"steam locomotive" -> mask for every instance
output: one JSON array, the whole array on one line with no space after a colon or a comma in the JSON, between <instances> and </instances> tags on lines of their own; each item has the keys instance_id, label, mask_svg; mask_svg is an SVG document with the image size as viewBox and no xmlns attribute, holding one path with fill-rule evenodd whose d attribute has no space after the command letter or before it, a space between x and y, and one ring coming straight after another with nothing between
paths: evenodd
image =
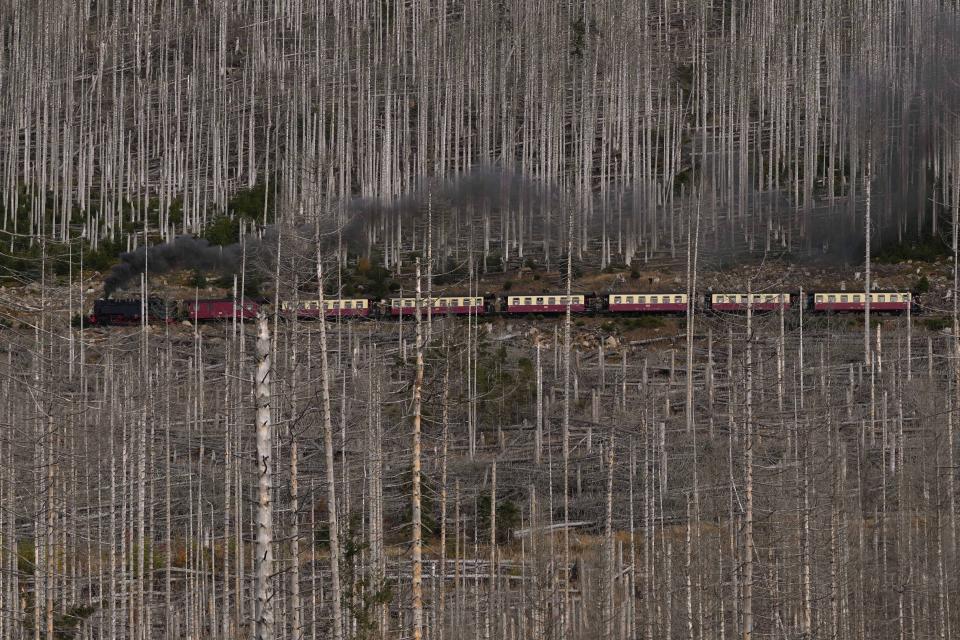
<instances>
[{"instance_id":1,"label":"steam locomotive","mask_svg":"<svg viewBox=\"0 0 960 640\"><path fill-rule=\"evenodd\" d=\"M506 315L505 316L565 314L568 307L573 314L625 315L642 314L681 314L687 311L689 296L681 292L625 292L602 295L553 293L509 294L489 294L485 296L460 296L420 297L421 314L464 316ZM136 325L144 321L158 323L188 320L195 323L231 319L251 320L257 316L264 301L220 299L172 301L152 297L144 301L140 299L97 299L87 321L95 326ZM722 313L773 312L803 305L806 310L816 313L863 313L867 305L867 296L864 292L824 291L801 295L787 292L747 293L743 292L711 293L694 301L694 309ZM416 315L416 297L401 297L384 300L349 298L290 300L281 301L279 311L281 318L318 319L321 315L331 319L370 318L401 318ZM900 291L871 292L869 301L871 312L904 313L916 309L916 299L910 292Z\"/></svg>"}]
</instances>

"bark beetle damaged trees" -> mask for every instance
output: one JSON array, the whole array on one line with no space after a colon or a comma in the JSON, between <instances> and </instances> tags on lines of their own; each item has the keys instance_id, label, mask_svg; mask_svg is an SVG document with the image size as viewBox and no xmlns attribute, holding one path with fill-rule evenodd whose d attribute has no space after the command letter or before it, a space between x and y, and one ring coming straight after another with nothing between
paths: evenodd
<instances>
[{"instance_id":1,"label":"bark beetle damaged trees","mask_svg":"<svg viewBox=\"0 0 960 640\"><path fill-rule=\"evenodd\" d=\"M947 639L960 635L957 516L960 385L960 49L960 7L935 0L712 2L127 2L3 2L0 30L0 639L522 640ZM436 299L549 293L568 300L552 315L448 314ZM569 298L627 294L687 294L676 314L579 313ZM878 299L860 314L809 312L809 294L880 295L895 290L919 293L909 314L886 313ZM750 290L759 295L787 292L798 297L785 309L704 310L707 295ZM196 322L168 312L172 300L261 305L219 322ZM335 304L415 296L410 316L338 318ZM96 307L124 309L124 327L91 322Z\"/></svg>"}]
</instances>

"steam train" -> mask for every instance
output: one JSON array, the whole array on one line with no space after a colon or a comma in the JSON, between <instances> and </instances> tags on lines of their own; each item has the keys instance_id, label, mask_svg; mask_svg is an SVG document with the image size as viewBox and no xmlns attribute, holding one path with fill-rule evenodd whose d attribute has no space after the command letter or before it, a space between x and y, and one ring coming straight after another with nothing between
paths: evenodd
<instances>
[{"instance_id":1,"label":"steam train","mask_svg":"<svg viewBox=\"0 0 960 640\"><path fill-rule=\"evenodd\" d=\"M504 315L508 316L564 314L568 307L573 314L625 315L644 314L681 314L686 312L689 301L688 294L679 292L625 292L602 295L553 293L495 294L483 296L460 296L422 297L420 301L421 314L464 316ZM92 326L139 325L146 315L146 322L173 322L187 320L195 323L231 319L251 320L257 316L264 301L220 299L173 301L152 297L144 301L140 299L97 299L87 321ZM708 294L694 301L694 309L718 313L775 312L803 305L804 309L816 313L863 313L867 305L866 294L842 291L823 291L801 295L787 292L750 293L740 292ZM332 319L369 318L402 318L416 315L416 297L401 297L384 300L360 298L309 299L296 301L285 300L280 303L279 313L282 318L317 319L321 316ZM904 313L916 309L916 299L910 292L900 291L871 292L869 301L871 312Z\"/></svg>"}]
</instances>

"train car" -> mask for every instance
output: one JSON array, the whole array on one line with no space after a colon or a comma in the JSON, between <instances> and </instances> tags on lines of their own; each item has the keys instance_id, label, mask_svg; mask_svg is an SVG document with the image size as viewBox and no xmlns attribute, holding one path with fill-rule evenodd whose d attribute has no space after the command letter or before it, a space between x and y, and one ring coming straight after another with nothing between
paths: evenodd
<instances>
[{"instance_id":1,"label":"train car","mask_svg":"<svg viewBox=\"0 0 960 640\"><path fill-rule=\"evenodd\" d=\"M88 316L88 323L95 326L120 325L140 325L143 308L143 299L99 299L94 302L93 312ZM176 318L174 311L165 300L158 298L147 298L147 322L173 322Z\"/></svg>"},{"instance_id":2,"label":"train car","mask_svg":"<svg viewBox=\"0 0 960 640\"><path fill-rule=\"evenodd\" d=\"M371 311L369 300L362 299L323 299L324 316L337 318L342 317L368 317ZM303 319L317 319L320 315L320 299L311 300L287 301L281 301L281 313L287 317L291 317L296 304L296 317Z\"/></svg>"},{"instance_id":3,"label":"train car","mask_svg":"<svg viewBox=\"0 0 960 640\"><path fill-rule=\"evenodd\" d=\"M568 305L568 298L566 294L534 294L512 295L506 296L506 312L518 314L529 313L565 313ZM586 311L585 295L571 295L569 301L570 312L579 313Z\"/></svg>"},{"instance_id":4,"label":"train car","mask_svg":"<svg viewBox=\"0 0 960 640\"><path fill-rule=\"evenodd\" d=\"M729 293L711 294L709 300L711 308L716 311L733 312L745 312L749 308L756 312L778 310L782 308L789 309L791 302L791 297L789 293L776 292L772 293Z\"/></svg>"},{"instance_id":5,"label":"train car","mask_svg":"<svg viewBox=\"0 0 960 640\"><path fill-rule=\"evenodd\" d=\"M818 311L849 312L864 312L866 307L866 294L862 292L857 293L851 292L823 292L813 294L813 310ZM910 309L912 301L911 292L876 292L870 294L870 305L871 311L884 312L904 312Z\"/></svg>"},{"instance_id":6,"label":"train car","mask_svg":"<svg viewBox=\"0 0 960 640\"><path fill-rule=\"evenodd\" d=\"M255 319L259 310L259 303L246 299L241 302L228 299L202 299L200 300L190 300L185 302L188 318L194 322L198 322L237 318L242 319Z\"/></svg>"},{"instance_id":7,"label":"train car","mask_svg":"<svg viewBox=\"0 0 960 640\"><path fill-rule=\"evenodd\" d=\"M614 313L631 312L660 313L677 313L686 311L688 303L688 294L676 293L618 293L608 295L607 304L607 310Z\"/></svg>"},{"instance_id":8,"label":"train car","mask_svg":"<svg viewBox=\"0 0 960 640\"><path fill-rule=\"evenodd\" d=\"M483 315L487 311L483 296L453 296L451 297L433 297L431 315ZM390 300L390 314L395 317L416 315L416 297L408 298L394 298ZM431 307L429 298L421 297L421 314L425 315L427 309Z\"/></svg>"}]
</instances>

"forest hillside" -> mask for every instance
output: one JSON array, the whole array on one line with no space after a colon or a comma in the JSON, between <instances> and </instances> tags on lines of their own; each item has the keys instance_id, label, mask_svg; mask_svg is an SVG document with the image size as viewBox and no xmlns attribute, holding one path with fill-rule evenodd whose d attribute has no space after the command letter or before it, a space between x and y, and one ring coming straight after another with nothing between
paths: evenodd
<instances>
[{"instance_id":1,"label":"forest hillside","mask_svg":"<svg viewBox=\"0 0 960 640\"><path fill-rule=\"evenodd\" d=\"M960 626L956 408L960 403L960 325L957 310L960 197L960 8L936 0L635 0L236 1L0 0L0 638L562 640L953 638ZM687 295L684 311L669 315L503 314L308 319L277 313L287 300L504 295L523 292L563 295L641 291ZM257 317L94 326L90 310L104 298L249 299L259 303ZM911 292L902 312L816 313L803 301L817 292ZM798 302L772 312L711 310L704 301L718 291L792 293Z\"/></svg>"}]
</instances>

